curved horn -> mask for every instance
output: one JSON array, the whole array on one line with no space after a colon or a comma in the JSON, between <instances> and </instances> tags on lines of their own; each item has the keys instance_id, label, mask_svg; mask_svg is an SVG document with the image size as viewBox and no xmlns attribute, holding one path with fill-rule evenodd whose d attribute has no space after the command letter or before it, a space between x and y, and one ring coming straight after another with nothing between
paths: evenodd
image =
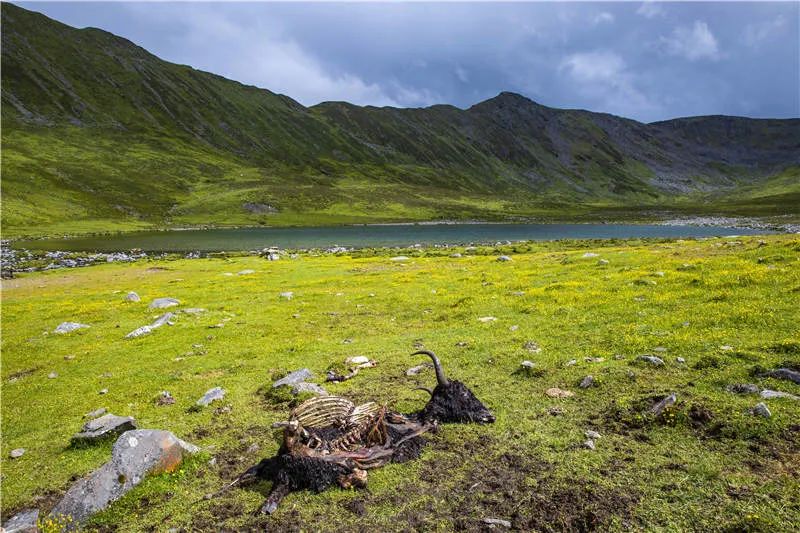
<instances>
[{"instance_id":1,"label":"curved horn","mask_svg":"<svg viewBox=\"0 0 800 533\"><path fill-rule=\"evenodd\" d=\"M427 392L430 396L433 396L433 392L432 390L425 387L417 387L411 390L419 390Z\"/></svg>"},{"instance_id":2,"label":"curved horn","mask_svg":"<svg viewBox=\"0 0 800 533\"><path fill-rule=\"evenodd\" d=\"M433 363L435 370L438 384L442 386L446 386L450 383L446 378L440 362L437 356L433 352L425 350L422 350L415 352L411 355L417 355L421 354L426 355L430 357Z\"/></svg>"}]
</instances>

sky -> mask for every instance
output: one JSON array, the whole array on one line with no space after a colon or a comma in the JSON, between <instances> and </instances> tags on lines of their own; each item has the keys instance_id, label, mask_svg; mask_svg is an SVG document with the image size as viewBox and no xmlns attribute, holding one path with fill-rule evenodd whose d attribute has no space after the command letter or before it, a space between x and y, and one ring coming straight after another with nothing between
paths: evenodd
<instances>
[{"instance_id":1,"label":"sky","mask_svg":"<svg viewBox=\"0 0 800 533\"><path fill-rule=\"evenodd\" d=\"M464 108L505 91L518 92L546 106L607 112L647 122L685 116L720 114L766 118L800 117L800 2L674 3L657 2L527 3L318 3L18 2L23 6L75 27L97 27L127 38L165 60L180 63L289 96L307 106L335 99L362 105L416 107L445 103Z\"/></svg>"}]
</instances>

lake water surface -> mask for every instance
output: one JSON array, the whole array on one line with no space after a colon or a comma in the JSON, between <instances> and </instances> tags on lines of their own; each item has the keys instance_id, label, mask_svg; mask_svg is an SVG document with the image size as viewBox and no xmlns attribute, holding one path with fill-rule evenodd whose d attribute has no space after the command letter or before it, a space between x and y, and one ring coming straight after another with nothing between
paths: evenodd
<instances>
[{"instance_id":1,"label":"lake water surface","mask_svg":"<svg viewBox=\"0 0 800 533\"><path fill-rule=\"evenodd\" d=\"M643 225L629 224L509 224L464 223L456 224L381 225L320 227L258 228L153 231L76 238L18 241L14 247L36 250L89 251L105 252L124 251L138 248L148 252L229 251L255 250L271 246L294 249L307 248L327 248L335 245L351 247L406 246L418 243L426 245L437 244L493 243L499 241L660 237L700 237L763 234L767 231L730 227Z\"/></svg>"}]
</instances>

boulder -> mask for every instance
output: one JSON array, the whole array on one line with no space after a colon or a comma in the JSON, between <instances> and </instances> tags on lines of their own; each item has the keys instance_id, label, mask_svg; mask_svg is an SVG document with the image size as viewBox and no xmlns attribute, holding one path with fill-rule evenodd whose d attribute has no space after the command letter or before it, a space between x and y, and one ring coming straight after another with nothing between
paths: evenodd
<instances>
[{"instance_id":1,"label":"boulder","mask_svg":"<svg viewBox=\"0 0 800 533\"><path fill-rule=\"evenodd\" d=\"M791 381L797 384L800 384L800 372L786 368L778 368L780 369L773 370L767 373L766 375L773 378L787 380Z\"/></svg>"},{"instance_id":2,"label":"boulder","mask_svg":"<svg viewBox=\"0 0 800 533\"><path fill-rule=\"evenodd\" d=\"M159 309L168 308L174 306L180 305L180 301L174 298L166 297L154 299L150 304L149 307L151 309Z\"/></svg>"},{"instance_id":3,"label":"boulder","mask_svg":"<svg viewBox=\"0 0 800 533\"><path fill-rule=\"evenodd\" d=\"M197 399L196 405L201 406L207 406L211 403L215 401L223 399L226 391L220 387L216 387L209 389L198 401Z\"/></svg>"},{"instance_id":4,"label":"boulder","mask_svg":"<svg viewBox=\"0 0 800 533\"><path fill-rule=\"evenodd\" d=\"M83 442L89 442L98 440L112 435L116 435L136 428L135 419L131 417L123 417L108 413L93 419L85 423L81 431L72 437L72 441L76 443Z\"/></svg>"},{"instance_id":5,"label":"boulder","mask_svg":"<svg viewBox=\"0 0 800 533\"><path fill-rule=\"evenodd\" d=\"M304 368L290 373L286 376L276 381L272 384L272 388L276 388L287 385L294 385L305 381L314 377L314 375L308 368Z\"/></svg>"},{"instance_id":6,"label":"boulder","mask_svg":"<svg viewBox=\"0 0 800 533\"><path fill-rule=\"evenodd\" d=\"M38 527L39 509L32 509L20 512L5 522L0 530L4 533L35 533L39 531Z\"/></svg>"},{"instance_id":7,"label":"boulder","mask_svg":"<svg viewBox=\"0 0 800 533\"><path fill-rule=\"evenodd\" d=\"M59 324L54 331L55 333L62 334L68 333L76 330L91 327L88 325L75 322L64 322Z\"/></svg>"},{"instance_id":8,"label":"boulder","mask_svg":"<svg viewBox=\"0 0 800 533\"><path fill-rule=\"evenodd\" d=\"M113 446L111 460L91 474L72 485L65 495L56 505L50 514L53 519L69 518L73 527L78 527L95 513L104 509L139 484L148 475L176 471L186 454L198 452L198 448L179 439L169 431L144 429L127 431L120 436Z\"/></svg>"},{"instance_id":9,"label":"boulder","mask_svg":"<svg viewBox=\"0 0 800 533\"><path fill-rule=\"evenodd\" d=\"M136 292L132 291L126 295L125 300L125 301L130 302L140 302L141 300L139 296Z\"/></svg>"}]
</instances>

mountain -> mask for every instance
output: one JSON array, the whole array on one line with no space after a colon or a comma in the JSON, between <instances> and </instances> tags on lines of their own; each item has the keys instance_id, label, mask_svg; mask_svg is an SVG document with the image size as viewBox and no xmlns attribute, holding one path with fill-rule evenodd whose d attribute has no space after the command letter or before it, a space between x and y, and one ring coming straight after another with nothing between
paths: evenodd
<instances>
[{"instance_id":1,"label":"mountain","mask_svg":"<svg viewBox=\"0 0 800 533\"><path fill-rule=\"evenodd\" d=\"M76 29L8 3L2 3L2 219L4 232L9 235L113 230L173 224L314 224L471 217L497 219L536 216L572 217L603 208L665 208L696 205L711 199L724 207L727 198L747 198L747 205L766 203L766 210L781 211L794 204L800 189L800 119L768 120L718 116L686 118L648 124L606 114L549 108L507 91L464 110L442 104L421 109L378 108L331 101L307 108L290 98L181 65L165 62L129 41L96 28Z\"/></svg>"}]
</instances>

